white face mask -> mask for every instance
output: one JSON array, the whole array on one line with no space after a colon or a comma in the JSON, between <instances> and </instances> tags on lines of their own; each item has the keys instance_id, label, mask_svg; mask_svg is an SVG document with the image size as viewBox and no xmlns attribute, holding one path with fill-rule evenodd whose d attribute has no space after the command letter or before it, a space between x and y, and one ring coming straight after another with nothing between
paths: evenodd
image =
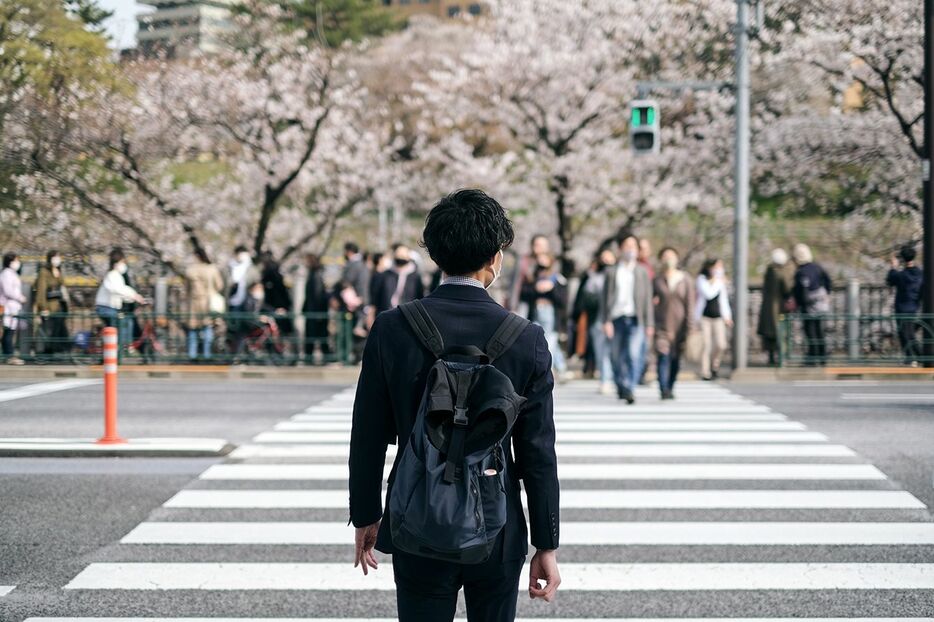
<instances>
[{"instance_id":1,"label":"white face mask","mask_svg":"<svg viewBox=\"0 0 934 622\"><path fill-rule=\"evenodd\" d=\"M251 258L250 257L249 253L245 252L242 252L237 255L237 260L241 263L245 263L249 262Z\"/></svg>"},{"instance_id":2,"label":"white face mask","mask_svg":"<svg viewBox=\"0 0 934 622\"><path fill-rule=\"evenodd\" d=\"M253 299L260 302L264 300L264 292L254 292L250 295L252 295Z\"/></svg>"},{"instance_id":3,"label":"white face mask","mask_svg":"<svg viewBox=\"0 0 934 622\"><path fill-rule=\"evenodd\" d=\"M58 267L62 264L62 260L59 256L55 256L51 258L50 264L54 267Z\"/></svg>"},{"instance_id":4,"label":"white face mask","mask_svg":"<svg viewBox=\"0 0 934 622\"><path fill-rule=\"evenodd\" d=\"M14 271L19 271L19 270L21 266L21 262L18 260L13 260L9 265L10 268Z\"/></svg>"},{"instance_id":5,"label":"white face mask","mask_svg":"<svg viewBox=\"0 0 934 622\"><path fill-rule=\"evenodd\" d=\"M504 260L504 255L501 249L498 254L500 255L500 270L498 271L495 270L495 259L494 262L494 276L492 280L485 287L485 289L489 289L496 282L500 276L502 271L502 264Z\"/></svg>"},{"instance_id":6,"label":"white face mask","mask_svg":"<svg viewBox=\"0 0 934 622\"><path fill-rule=\"evenodd\" d=\"M121 262L117 264L116 269L120 274L126 274L128 268L127 264Z\"/></svg>"}]
</instances>

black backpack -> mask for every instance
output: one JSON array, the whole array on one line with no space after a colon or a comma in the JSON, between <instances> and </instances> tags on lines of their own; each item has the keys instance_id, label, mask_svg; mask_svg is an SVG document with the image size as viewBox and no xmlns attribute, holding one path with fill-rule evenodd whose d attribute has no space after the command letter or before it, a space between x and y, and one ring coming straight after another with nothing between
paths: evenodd
<instances>
[{"instance_id":1,"label":"black backpack","mask_svg":"<svg viewBox=\"0 0 934 622\"><path fill-rule=\"evenodd\" d=\"M398 464L388 504L393 545L400 550L425 557L465 564L481 563L489 558L496 540L506 521L506 463L501 443L511 430L525 398L517 394L509 378L490 364L510 348L529 324L528 320L511 313L496 331L483 351L472 345L445 348L442 337L421 302L417 300L399 307L420 341L437 359L429 372L413 430Z\"/></svg>"}]
</instances>

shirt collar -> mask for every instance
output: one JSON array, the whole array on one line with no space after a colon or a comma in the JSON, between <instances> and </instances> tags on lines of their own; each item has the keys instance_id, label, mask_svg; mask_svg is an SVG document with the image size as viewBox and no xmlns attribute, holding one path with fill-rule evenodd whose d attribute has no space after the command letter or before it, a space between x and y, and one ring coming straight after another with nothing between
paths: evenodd
<instances>
[{"instance_id":1,"label":"shirt collar","mask_svg":"<svg viewBox=\"0 0 934 622\"><path fill-rule=\"evenodd\" d=\"M445 275L440 284L443 285L459 285L475 287L482 289L486 289L482 282L471 277L461 276L449 276Z\"/></svg>"}]
</instances>

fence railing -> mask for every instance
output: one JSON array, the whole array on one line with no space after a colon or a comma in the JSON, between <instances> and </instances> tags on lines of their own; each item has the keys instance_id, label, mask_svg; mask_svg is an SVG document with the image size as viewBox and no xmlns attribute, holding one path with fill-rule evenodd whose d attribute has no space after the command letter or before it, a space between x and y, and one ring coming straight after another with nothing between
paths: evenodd
<instances>
[{"instance_id":1,"label":"fence railing","mask_svg":"<svg viewBox=\"0 0 934 622\"><path fill-rule=\"evenodd\" d=\"M934 344L934 315L864 314L830 314L793 314L782 316L779 322L781 353L781 365L787 366L840 365L921 365L934 361L934 357L925 356L925 347Z\"/></svg>"},{"instance_id":2,"label":"fence railing","mask_svg":"<svg viewBox=\"0 0 934 622\"><path fill-rule=\"evenodd\" d=\"M157 313L145 306L133 313L119 313L112 317L101 316L93 311L39 315L25 314L17 316L18 328L16 335L17 355L26 361L40 363L98 364L102 359L102 329L106 326L118 327L120 363L169 363L262 364L281 365L338 363L351 365L355 359L353 330L355 317L343 312L292 314L263 313L183 314Z\"/></svg>"}]
</instances>

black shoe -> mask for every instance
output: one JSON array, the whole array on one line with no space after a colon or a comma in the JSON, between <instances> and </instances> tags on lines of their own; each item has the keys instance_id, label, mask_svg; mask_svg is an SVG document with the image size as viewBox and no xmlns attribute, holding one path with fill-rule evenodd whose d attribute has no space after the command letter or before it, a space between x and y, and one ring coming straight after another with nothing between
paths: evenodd
<instances>
[{"instance_id":1,"label":"black shoe","mask_svg":"<svg viewBox=\"0 0 934 622\"><path fill-rule=\"evenodd\" d=\"M673 400L674 396L672 391L665 391L661 393L661 399L664 400Z\"/></svg>"},{"instance_id":2,"label":"black shoe","mask_svg":"<svg viewBox=\"0 0 934 622\"><path fill-rule=\"evenodd\" d=\"M711 379L714 380L718 378L719 376L718 371L716 370L712 370L711 375Z\"/></svg>"},{"instance_id":3,"label":"black shoe","mask_svg":"<svg viewBox=\"0 0 934 622\"><path fill-rule=\"evenodd\" d=\"M711 381L715 378L712 376L705 376L700 379L703 381Z\"/></svg>"},{"instance_id":4,"label":"black shoe","mask_svg":"<svg viewBox=\"0 0 934 622\"><path fill-rule=\"evenodd\" d=\"M634 403L635 399L634 395L631 391L627 390L623 392L622 399L626 400L626 403L630 405Z\"/></svg>"}]
</instances>

